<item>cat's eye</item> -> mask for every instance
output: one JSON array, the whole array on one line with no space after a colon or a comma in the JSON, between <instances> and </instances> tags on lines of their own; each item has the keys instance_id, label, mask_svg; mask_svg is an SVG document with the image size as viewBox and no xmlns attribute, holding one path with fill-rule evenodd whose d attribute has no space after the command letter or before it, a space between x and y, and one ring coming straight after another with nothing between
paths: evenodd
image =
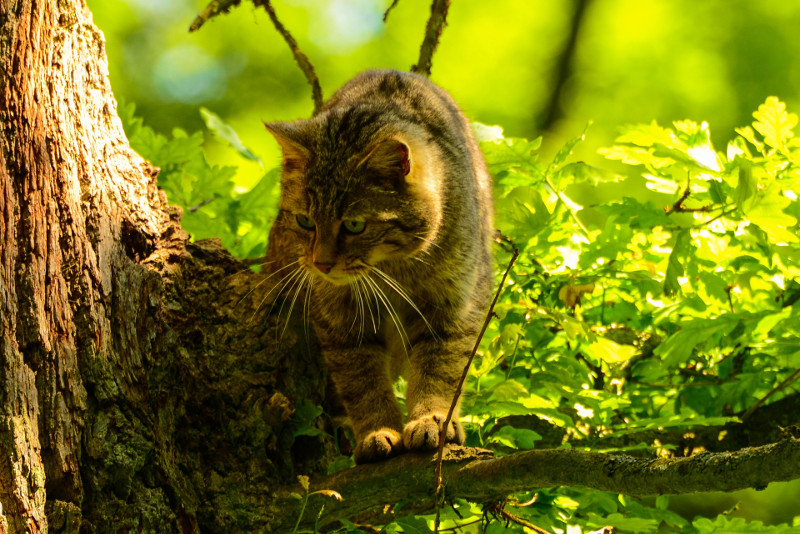
<instances>
[{"instance_id":1,"label":"cat's eye","mask_svg":"<svg viewBox=\"0 0 800 534\"><path fill-rule=\"evenodd\" d=\"M363 221L344 220L342 224L343 227L346 232L352 234L361 234L365 229L366 225L367 224Z\"/></svg>"},{"instance_id":2,"label":"cat's eye","mask_svg":"<svg viewBox=\"0 0 800 534\"><path fill-rule=\"evenodd\" d=\"M301 214L297 214L296 217L297 222L303 229L311 230L315 229L315 224L313 220L306 216Z\"/></svg>"}]
</instances>

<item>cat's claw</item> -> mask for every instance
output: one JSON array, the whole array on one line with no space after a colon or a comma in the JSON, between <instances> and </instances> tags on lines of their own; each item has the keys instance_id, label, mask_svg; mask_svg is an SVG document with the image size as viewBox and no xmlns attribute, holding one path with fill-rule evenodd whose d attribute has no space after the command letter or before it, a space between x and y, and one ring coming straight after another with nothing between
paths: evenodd
<instances>
[{"instance_id":1,"label":"cat's claw","mask_svg":"<svg viewBox=\"0 0 800 534\"><path fill-rule=\"evenodd\" d=\"M357 445L354 456L357 464L365 463L384 460L399 453L403 450L402 438L399 432L391 428L383 428L376 431L371 432L364 437Z\"/></svg>"},{"instance_id":2,"label":"cat's claw","mask_svg":"<svg viewBox=\"0 0 800 534\"><path fill-rule=\"evenodd\" d=\"M437 448L439 444L439 437L440 427L446 419L446 414L436 412L421 417L408 422L404 429L403 436L403 442L406 448L410 450L429 450ZM451 420L447 430L445 443L450 443L463 444L465 440L465 433L460 423L455 420Z\"/></svg>"}]
</instances>

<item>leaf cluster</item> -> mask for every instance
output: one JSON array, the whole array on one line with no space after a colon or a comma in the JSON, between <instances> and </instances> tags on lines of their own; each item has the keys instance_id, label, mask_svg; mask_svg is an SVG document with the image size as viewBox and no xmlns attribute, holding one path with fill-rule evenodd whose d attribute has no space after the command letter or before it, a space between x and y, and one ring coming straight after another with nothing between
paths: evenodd
<instances>
[{"instance_id":1,"label":"leaf cluster","mask_svg":"<svg viewBox=\"0 0 800 534\"><path fill-rule=\"evenodd\" d=\"M279 188L280 169L272 169L266 172L252 189L244 191L235 187L233 179L237 171L237 167L210 165L204 153L204 132L189 133L179 128L173 129L169 138L156 132L135 115L135 105L120 105L119 114L132 148L159 169L158 184L167 194L169 201L183 208L182 226L195 239L219 237L224 245L236 257L249 258L264 256L268 232L276 210ZM246 160L261 162L242 142L236 132L217 115L202 107L200 111L210 135L234 150Z\"/></svg>"}]
</instances>

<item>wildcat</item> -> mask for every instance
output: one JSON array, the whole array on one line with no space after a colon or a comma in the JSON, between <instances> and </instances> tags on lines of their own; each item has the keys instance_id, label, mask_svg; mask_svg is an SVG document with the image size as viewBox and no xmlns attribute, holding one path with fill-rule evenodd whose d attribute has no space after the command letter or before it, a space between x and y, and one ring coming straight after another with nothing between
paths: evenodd
<instances>
[{"instance_id":1,"label":"wildcat","mask_svg":"<svg viewBox=\"0 0 800 534\"><path fill-rule=\"evenodd\" d=\"M493 223L491 181L469 124L449 94L422 76L390 70L370 70L355 77L338 90L311 119L265 124L281 146L283 154L279 213L270 235L268 259L276 259L293 304L303 288L310 292L300 300L309 308L312 323L333 381L350 419L356 438L355 460L359 463L380 460L403 451L437 448L440 426L444 422L459 380L485 316L491 291ZM407 377L406 405L409 419L405 426L392 384L400 373ZM463 443L465 436L456 411L445 436L447 442Z\"/></svg>"}]
</instances>

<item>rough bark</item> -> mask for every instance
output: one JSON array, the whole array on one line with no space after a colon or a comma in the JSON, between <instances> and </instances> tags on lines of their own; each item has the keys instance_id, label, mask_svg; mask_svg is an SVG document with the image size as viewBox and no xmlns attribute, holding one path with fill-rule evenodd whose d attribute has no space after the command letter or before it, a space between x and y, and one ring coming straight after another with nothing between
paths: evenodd
<instances>
[{"instance_id":1,"label":"rough bark","mask_svg":"<svg viewBox=\"0 0 800 534\"><path fill-rule=\"evenodd\" d=\"M296 398L322 403L324 377L313 350L291 328L280 344L277 312L261 301L266 285L213 242L189 245L179 225L180 211L170 207L156 185L156 170L131 150L120 125L108 80L103 38L80 0L2 0L0 7L0 111L2 135L0 157L0 317L3 332L0 351L0 526L7 532L240 531L265 527L265 517L257 513L275 483L292 479L295 468L311 473L330 457L331 447L319 439L294 440L291 416Z\"/></svg>"},{"instance_id":2,"label":"rough bark","mask_svg":"<svg viewBox=\"0 0 800 534\"><path fill-rule=\"evenodd\" d=\"M129 149L116 114L107 79L102 40L85 6L72 2L33 2L4 0L0 9L2 53L2 152L0 166L2 318L3 330L0 441L3 445L0 498L10 531L43 531L47 525L45 505L68 517L81 505L84 486L79 470L88 411L97 397L134 394L134 379L129 369L140 365L141 351L132 350L115 359L115 347L141 341L136 331L147 319L140 302L141 290L155 280L129 258L149 257L169 237L170 219L164 200L155 187L155 170ZM137 315L125 317L127 310Z\"/></svg>"}]
</instances>

